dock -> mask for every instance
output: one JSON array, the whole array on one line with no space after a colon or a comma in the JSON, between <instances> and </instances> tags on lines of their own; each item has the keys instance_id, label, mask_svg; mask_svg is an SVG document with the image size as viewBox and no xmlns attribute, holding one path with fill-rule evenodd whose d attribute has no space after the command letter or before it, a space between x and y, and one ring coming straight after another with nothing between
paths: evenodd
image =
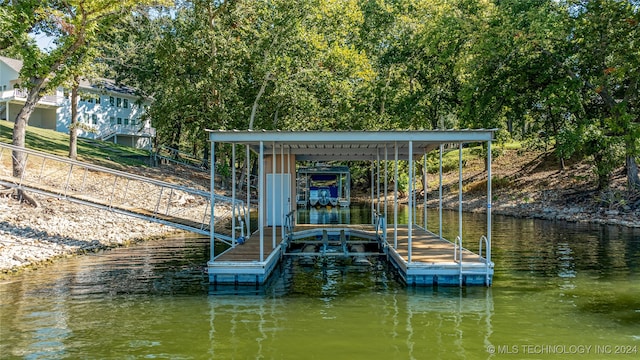
<instances>
[{"instance_id":1,"label":"dock","mask_svg":"<svg viewBox=\"0 0 640 360\"><path fill-rule=\"evenodd\" d=\"M273 227L267 227L263 229L267 243L268 254L263 254L265 261L261 261L260 244L257 231L244 243L231 248L218 256L209 268L210 279L213 284L259 285L266 280L284 256L304 256L308 257L337 256L351 257L366 256L383 256L392 264L407 286L455 286L478 285L487 286L491 285L494 265L484 257L463 248L428 231L419 228L413 230L411 258L409 260L408 226L398 227L397 236L397 246L394 248L394 229L386 229L384 233L376 230L376 225L344 224L326 225L302 224L294 227L283 239L281 228L275 228L275 234L278 242L274 248L272 242L274 231ZM372 242L378 245L380 251L363 253L352 252L324 253L320 251L313 253L301 253L291 252L292 243L323 243L322 234L332 236L331 243L339 243L341 232L347 238L346 243L351 246L355 243Z\"/></svg>"},{"instance_id":2,"label":"dock","mask_svg":"<svg viewBox=\"0 0 640 360\"><path fill-rule=\"evenodd\" d=\"M247 182L245 189L255 188L258 194L246 193L246 204L257 203L257 226L252 227L248 216L231 226L242 230L241 235L232 230L232 246L221 254L215 254L214 245L218 231L212 224L210 260L207 265L210 282L214 284L264 284L284 256L297 256L307 264L315 263L314 257L339 256L350 257L361 266L371 265L366 256L384 256L395 268L407 286L490 286L493 280L494 264L491 260L491 145L496 129L461 130L353 131L278 131L208 130L211 147L211 180L216 178L216 158L221 157L220 163L239 164L237 153L244 152L243 159L252 158L258 169L247 167L241 171L256 180L255 184ZM427 194L429 189L421 189L427 183L427 154L437 151L439 159L439 215L438 234L442 234L443 158L445 151L458 151L458 212L462 212L464 197L462 147L471 144L482 144L487 150L486 203L487 233L479 239L479 250L477 254L463 248L464 230L461 213L458 217L458 236L450 240L427 230L427 224L417 224L417 211L424 211L426 216L427 198L417 199L417 192ZM319 205L335 209L342 195L348 195L351 181L348 164L360 161L360 167L368 168L370 191L371 220L356 217L361 224L353 224L350 217L312 215ZM409 194L405 208L408 215L398 222L400 181L405 194ZM316 220L316 224L298 224L294 215L300 209L310 212L305 222ZM239 169L231 167L232 188L231 203L238 197L236 180ZM229 149L225 150L216 154L215 149ZM215 191L216 185L212 180L211 187ZM341 225L333 222L352 222ZM423 173L415 173L419 167Z\"/></svg>"}]
</instances>

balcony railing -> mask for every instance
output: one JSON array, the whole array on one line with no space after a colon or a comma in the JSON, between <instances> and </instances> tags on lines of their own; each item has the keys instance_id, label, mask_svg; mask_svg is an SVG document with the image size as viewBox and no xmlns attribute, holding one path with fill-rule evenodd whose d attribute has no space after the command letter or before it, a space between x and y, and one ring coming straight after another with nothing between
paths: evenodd
<instances>
[{"instance_id":1,"label":"balcony railing","mask_svg":"<svg viewBox=\"0 0 640 360\"><path fill-rule=\"evenodd\" d=\"M28 91L24 89L13 89L7 90L2 92L2 100L17 100L26 101L28 95ZM38 104L49 105L53 105L58 106L62 102L63 98L55 95L45 95L39 100Z\"/></svg>"}]
</instances>

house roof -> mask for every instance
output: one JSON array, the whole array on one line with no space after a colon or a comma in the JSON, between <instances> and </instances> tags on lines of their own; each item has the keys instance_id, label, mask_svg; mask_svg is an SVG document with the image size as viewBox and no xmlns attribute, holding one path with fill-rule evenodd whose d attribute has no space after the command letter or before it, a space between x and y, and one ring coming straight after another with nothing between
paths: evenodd
<instances>
[{"instance_id":1,"label":"house roof","mask_svg":"<svg viewBox=\"0 0 640 360\"><path fill-rule=\"evenodd\" d=\"M19 73L23 65L23 63L21 60L0 56L0 61L2 61L15 71Z\"/></svg>"},{"instance_id":2,"label":"house roof","mask_svg":"<svg viewBox=\"0 0 640 360\"><path fill-rule=\"evenodd\" d=\"M99 78L90 82L86 79L83 78L80 83L80 88L91 90L95 90L102 91L119 93L134 96L138 96L136 88L121 84L117 84L114 80L103 78Z\"/></svg>"},{"instance_id":3,"label":"house roof","mask_svg":"<svg viewBox=\"0 0 640 360\"><path fill-rule=\"evenodd\" d=\"M80 82L80 88L88 90L100 90L108 92L112 92L134 96L138 95L135 88L122 84L118 84L112 79L101 78L91 81L83 78ZM23 65L23 61L16 59L0 56L0 61L2 61L15 71L19 73Z\"/></svg>"},{"instance_id":4,"label":"house roof","mask_svg":"<svg viewBox=\"0 0 640 360\"><path fill-rule=\"evenodd\" d=\"M399 159L406 159L411 155L414 160L426 153L435 149L441 144L493 141L496 129L465 129L463 130L435 130L347 131L244 131L208 130L210 141L217 142L241 144L250 146L255 152L259 152L261 142L266 156L273 153L275 147L276 155L281 152L295 154L297 160L319 161L342 160L368 160L385 159L385 148L388 160L395 159L395 152L397 148Z\"/></svg>"}]
</instances>

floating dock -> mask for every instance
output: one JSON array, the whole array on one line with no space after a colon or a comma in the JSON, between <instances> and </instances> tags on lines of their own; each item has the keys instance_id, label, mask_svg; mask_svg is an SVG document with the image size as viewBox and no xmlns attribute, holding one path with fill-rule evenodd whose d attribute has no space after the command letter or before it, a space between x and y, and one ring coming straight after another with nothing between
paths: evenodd
<instances>
[{"instance_id":1,"label":"floating dock","mask_svg":"<svg viewBox=\"0 0 640 360\"><path fill-rule=\"evenodd\" d=\"M408 227L398 227L397 246L394 247L394 229L383 230L372 225L353 225L347 224L325 225L304 224L295 226L275 247L267 246L269 253L265 261L260 261L260 243L254 239L226 251L209 264L209 276L212 284L259 285L264 283L281 260L286 256L294 256L304 258L319 258L333 256L351 258L354 264L369 257L383 256L392 263L405 284L412 286L440 286L491 285L494 265L483 256L472 252L422 229L414 229L411 260L409 258ZM263 230L265 235L281 239L281 229L268 227ZM298 251L313 243L315 251ZM357 245L361 245L361 251L352 251ZM367 261L359 264L366 266L371 264ZM327 251L329 247L333 247L333 251Z\"/></svg>"},{"instance_id":2,"label":"floating dock","mask_svg":"<svg viewBox=\"0 0 640 360\"><path fill-rule=\"evenodd\" d=\"M495 130L476 130L416 131L333 131L329 132L303 131L210 131L211 153L211 179L215 179L216 158L221 156L224 163L236 164L238 150L245 152L244 159L252 157L258 162L258 174L252 174L247 161L246 179L257 178L257 195L246 191L246 204L257 202L258 224L252 228L248 214L243 218L234 216L231 235L218 235L215 224L211 223L211 255L207 265L210 282L214 284L257 285L264 284L284 256L297 256L311 264L318 257L335 256L352 257L354 264L367 266L367 256L384 256L396 269L405 283L412 286L471 285L490 286L493 280L494 264L491 260L491 144ZM297 187L301 175L297 170L303 162L366 161L371 165L371 219L365 224L324 223L320 224L297 224L295 216L299 202ZM487 233L475 241L479 243L478 254L465 249L462 216L458 216L458 234L452 241L442 237L442 157L446 149L459 152L459 189L463 189L462 182L463 167L462 148L467 143L487 144ZM426 230L427 194L429 189L418 189L418 182L427 185L427 153L437 150L439 157L439 221L437 234ZM398 183L404 179L409 179L406 185L408 218L405 224L398 224ZM237 200L236 169L232 168L232 204ZM213 244L217 241L224 241L232 246L218 255ZM463 191L458 191L459 212L462 213ZM417 224L418 211L424 212L424 224ZM416 174L417 161L422 161L422 174ZM405 174L399 174L399 162L404 162ZM230 144L232 149L230 160L228 148L215 144ZM418 190L423 191L422 204L417 199ZM224 153L216 154L216 148L223 149ZM216 185L212 180L211 187L214 194ZM247 180L246 190L253 186ZM387 193L392 183L393 191ZM212 209L216 202L212 199Z\"/></svg>"}]
</instances>

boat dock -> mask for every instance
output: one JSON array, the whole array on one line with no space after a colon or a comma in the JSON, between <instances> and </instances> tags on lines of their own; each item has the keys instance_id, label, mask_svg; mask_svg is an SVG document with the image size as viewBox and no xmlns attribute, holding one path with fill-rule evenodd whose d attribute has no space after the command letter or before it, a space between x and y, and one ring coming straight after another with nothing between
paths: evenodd
<instances>
[{"instance_id":1,"label":"boat dock","mask_svg":"<svg viewBox=\"0 0 640 360\"><path fill-rule=\"evenodd\" d=\"M408 286L429 286L490 285L493 275L493 264L480 254L476 254L423 229L414 229L411 251L411 260L409 256L408 227L403 225L397 229L397 246L394 246L394 228L382 230L373 225L363 225L339 224L327 225L303 224L296 226L282 238L281 228L276 228L275 235L278 242L274 248L269 240L266 248L270 254L262 254L266 261L261 261L260 244L256 237L258 230L243 244L230 248L216 258L214 263L210 264L209 271L212 284L259 285L265 282L269 275L285 256L308 257L322 258L328 256L340 256L356 259L365 257L382 256L392 263L400 276ZM352 251L354 244L374 244L375 248L369 246L366 252ZM315 252L295 251L309 244L320 244ZM263 230L267 238L272 239L274 232L272 227L268 227ZM322 244L339 246L338 251L326 251Z\"/></svg>"},{"instance_id":2,"label":"boat dock","mask_svg":"<svg viewBox=\"0 0 640 360\"><path fill-rule=\"evenodd\" d=\"M242 235L232 231L232 247L216 255L214 248L216 229L212 223L210 260L207 264L211 284L263 285L284 256L295 256L311 265L319 258L329 256L351 257L354 264L367 265L369 256L384 256L397 270L404 282L411 286L470 285L491 286L495 266L491 259L491 145L495 130L386 131L244 131L208 130L211 147L211 179L215 179L216 159L222 157L221 163L238 164L238 152L246 159L252 158L257 165L257 173L252 173L248 163L244 172L257 180L257 194L247 191L245 203L257 203L257 224L251 227L249 215L233 220L232 229L242 229ZM453 240L442 237L442 159L445 149L459 153L459 178L458 189L462 189L462 148L469 143L486 144L487 154L487 233L474 241L479 247L478 254L467 250L463 244L464 232L461 213L458 217L458 234ZM308 177L327 182L323 186L348 186L351 179L346 175L347 181L330 179L322 171L309 168L310 164L320 164L324 167L345 165L350 161L361 161L370 166L370 192L371 219L361 224L320 223L314 224L297 224L295 218L298 207L309 211L309 219L335 219L331 216L313 216L315 195ZM427 184L427 154L436 151L439 158L439 222L437 234L426 230L427 198L418 199L416 195L420 189L425 195L429 191L418 184ZM409 194L405 210L408 214L404 224L398 222L399 196L398 183L404 181L404 194ZM232 203L238 195L236 182L238 169L232 167ZM298 184L304 182L310 194L301 198ZM462 213L463 191L458 191L459 212ZM418 212L424 212L423 224L418 224ZM252 189L248 179L245 189ZM211 187L214 191L216 184L212 182ZM341 172L348 174L348 167ZM216 154L216 148L224 150Z\"/></svg>"}]
</instances>

